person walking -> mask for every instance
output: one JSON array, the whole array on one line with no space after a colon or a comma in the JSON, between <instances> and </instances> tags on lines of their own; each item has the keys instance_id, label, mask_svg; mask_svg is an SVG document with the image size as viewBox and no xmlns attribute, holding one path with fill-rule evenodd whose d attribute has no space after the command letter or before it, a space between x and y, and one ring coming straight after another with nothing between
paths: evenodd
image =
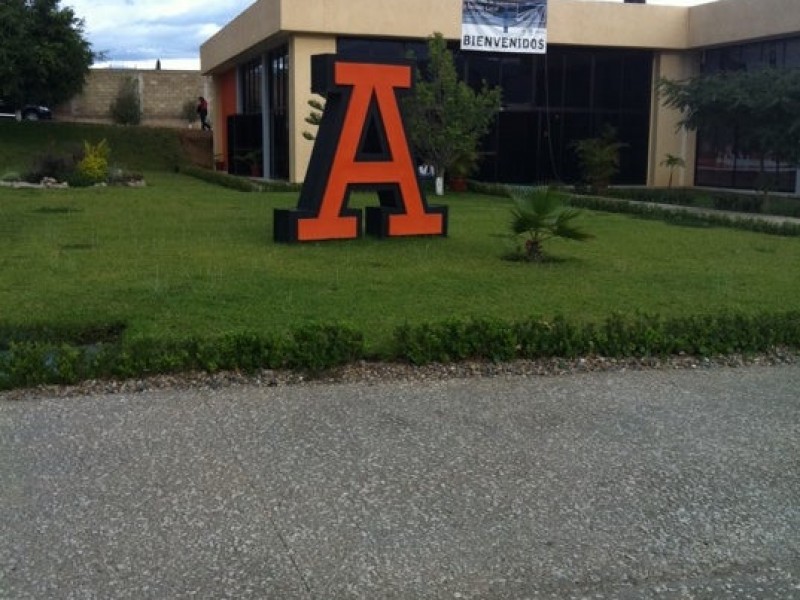
<instances>
[{"instance_id":1,"label":"person walking","mask_svg":"<svg viewBox=\"0 0 800 600\"><path fill-rule=\"evenodd\" d=\"M201 124L201 129L211 131L211 127L207 120L208 110L208 103L203 96L198 97L198 102L196 110L199 116Z\"/></svg>"}]
</instances>

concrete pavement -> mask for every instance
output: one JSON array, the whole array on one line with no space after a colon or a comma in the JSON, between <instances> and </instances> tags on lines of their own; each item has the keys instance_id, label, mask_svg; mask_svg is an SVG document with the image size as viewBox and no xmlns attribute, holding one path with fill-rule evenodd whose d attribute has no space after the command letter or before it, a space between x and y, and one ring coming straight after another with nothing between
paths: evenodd
<instances>
[{"instance_id":1,"label":"concrete pavement","mask_svg":"<svg viewBox=\"0 0 800 600\"><path fill-rule=\"evenodd\" d=\"M535 378L505 377L444 381L175 390L139 394L0 402L0 599L77 599L271 598L280 599L396 598L465 599L613 598L800 599L800 366L584 374Z\"/></svg>"}]
</instances>

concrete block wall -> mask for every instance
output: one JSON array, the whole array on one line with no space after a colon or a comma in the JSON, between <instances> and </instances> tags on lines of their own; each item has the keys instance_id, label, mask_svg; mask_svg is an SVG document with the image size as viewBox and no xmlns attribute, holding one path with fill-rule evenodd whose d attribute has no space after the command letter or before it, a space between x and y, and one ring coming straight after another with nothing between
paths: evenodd
<instances>
[{"instance_id":1,"label":"concrete block wall","mask_svg":"<svg viewBox=\"0 0 800 600\"><path fill-rule=\"evenodd\" d=\"M211 102L210 81L198 71L149 70L140 69L92 69L89 73L82 93L64 105L55 108L55 116L56 120L111 123L110 106L116 98L122 85L129 79L136 80L142 108L142 124L155 126L188 127L187 122L181 118L182 107L188 99L195 103L198 96L204 96ZM200 127L196 121L194 127ZM209 106L211 113L214 106Z\"/></svg>"}]
</instances>

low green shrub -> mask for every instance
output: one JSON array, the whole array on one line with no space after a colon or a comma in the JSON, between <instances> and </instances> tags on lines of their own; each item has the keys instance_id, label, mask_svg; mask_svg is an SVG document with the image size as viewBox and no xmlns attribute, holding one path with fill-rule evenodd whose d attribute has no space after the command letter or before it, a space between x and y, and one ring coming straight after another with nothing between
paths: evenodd
<instances>
[{"instance_id":1,"label":"low green shrub","mask_svg":"<svg viewBox=\"0 0 800 600\"><path fill-rule=\"evenodd\" d=\"M34 324L24 325L4 323L0 323L0 351L8 350L12 343L27 342L42 342L54 344L64 343L79 346L115 342L120 339L126 328L125 322L117 321L83 324L62 323L58 324Z\"/></svg>"},{"instance_id":2,"label":"low green shrub","mask_svg":"<svg viewBox=\"0 0 800 600\"><path fill-rule=\"evenodd\" d=\"M714 209L719 210L732 211L750 213L762 213L764 205L764 196L745 196L723 195L715 195L713 198L713 205Z\"/></svg>"},{"instance_id":3,"label":"low green shrub","mask_svg":"<svg viewBox=\"0 0 800 600\"><path fill-rule=\"evenodd\" d=\"M702 356L765 352L776 347L800 348L800 310L785 313L748 315L739 314L699 315L668 319L642 313L631 316L612 314L601 323L577 323L560 316L509 321L473 318L399 326L394 331L392 348L386 358L418 364L455 362L471 359L501 362L519 358L573 358L592 355L615 357L650 357L682 354ZM263 368L287 368L315 373L366 358L363 333L344 325L308 324L283 334L236 333L204 339L167 340L144 338L121 340L117 329L106 329L74 335L67 329L20 330L9 340L9 329L0 349L0 389L49 384L68 384L91 378L129 378L165 373L231 370L253 372Z\"/></svg>"},{"instance_id":4,"label":"low green shrub","mask_svg":"<svg viewBox=\"0 0 800 600\"><path fill-rule=\"evenodd\" d=\"M703 227L712 227L717 226L757 232L772 235L791 237L800 237L800 225L792 222L776 222L760 219L735 217L723 214L703 213L697 213L686 210L665 208L649 204L639 204L631 202L619 202L596 197L575 195L570 198L569 203L573 206L585 209L633 215L640 218L662 221L677 225Z\"/></svg>"},{"instance_id":5,"label":"low green shrub","mask_svg":"<svg viewBox=\"0 0 800 600\"><path fill-rule=\"evenodd\" d=\"M183 166L179 168L179 172L213 184L244 192L298 192L302 185L283 181L273 180L261 180L255 181L248 178L229 174L225 172L211 170L195 166Z\"/></svg>"},{"instance_id":6,"label":"low green shrub","mask_svg":"<svg viewBox=\"0 0 800 600\"><path fill-rule=\"evenodd\" d=\"M397 328L394 334L394 353L396 357L418 365L437 361L441 363L484 358L496 361L510 360L516 355L516 338L510 325L504 322L481 319L463 320L454 319L437 323L424 323L417 325L405 324Z\"/></svg>"},{"instance_id":7,"label":"low green shrub","mask_svg":"<svg viewBox=\"0 0 800 600\"><path fill-rule=\"evenodd\" d=\"M517 337L517 346L520 358L528 359L559 356L557 357L573 358L594 353L596 336L594 325L590 324L580 324L570 322L560 315L556 315L552 320L547 320L531 318L519 322L514 325L514 330Z\"/></svg>"},{"instance_id":8,"label":"low green shrub","mask_svg":"<svg viewBox=\"0 0 800 600\"><path fill-rule=\"evenodd\" d=\"M39 183L45 178L51 178L58 181L67 181L70 175L74 173L77 162L82 159L82 151L77 150L69 153L57 151L51 147L39 154L34 158L30 167L23 175L24 180L30 183Z\"/></svg>"},{"instance_id":9,"label":"low green shrub","mask_svg":"<svg viewBox=\"0 0 800 600\"><path fill-rule=\"evenodd\" d=\"M184 174L213 184L243 192L257 192L261 190L260 186L251 180L247 178L230 175L224 172L216 171L194 166L181 166L178 171Z\"/></svg>"},{"instance_id":10,"label":"low green shrub","mask_svg":"<svg viewBox=\"0 0 800 600\"><path fill-rule=\"evenodd\" d=\"M698 205L697 200L698 196L696 192L692 190L683 188L650 188L642 187L640 188L611 188L607 190L604 195L615 198L654 203L687 206L694 206Z\"/></svg>"},{"instance_id":11,"label":"low green shrub","mask_svg":"<svg viewBox=\"0 0 800 600\"><path fill-rule=\"evenodd\" d=\"M286 345L283 365L290 368L318 372L332 367L349 363L364 357L365 350L363 334L349 327L341 325L309 324L293 330Z\"/></svg>"},{"instance_id":12,"label":"low green shrub","mask_svg":"<svg viewBox=\"0 0 800 600\"><path fill-rule=\"evenodd\" d=\"M7 171L0 174L0 182L17 182L22 180L22 176L19 172L13 171Z\"/></svg>"},{"instance_id":13,"label":"low green shrub","mask_svg":"<svg viewBox=\"0 0 800 600\"><path fill-rule=\"evenodd\" d=\"M277 180L264 180L257 183L261 191L266 192L299 192L303 186L300 184Z\"/></svg>"},{"instance_id":14,"label":"low green shrub","mask_svg":"<svg viewBox=\"0 0 800 600\"><path fill-rule=\"evenodd\" d=\"M511 197L511 191L508 185L500 183L491 183L474 180L468 180L467 184L469 191L481 194L500 197Z\"/></svg>"},{"instance_id":15,"label":"low green shrub","mask_svg":"<svg viewBox=\"0 0 800 600\"><path fill-rule=\"evenodd\" d=\"M110 150L108 146L107 141L104 139L95 144L85 141L84 146L83 157L77 164L75 168L75 173L80 179L91 182L93 184L100 183L106 181L108 175L109 167L108 163Z\"/></svg>"},{"instance_id":16,"label":"low green shrub","mask_svg":"<svg viewBox=\"0 0 800 600\"><path fill-rule=\"evenodd\" d=\"M606 191L605 196L642 202L678 205L746 213L765 214L792 217L800 217L800 198L777 195L770 195L691 188L660 188L638 187L636 188L612 188Z\"/></svg>"},{"instance_id":17,"label":"low green shrub","mask_svg":"<svg viewBox=\"0 0 800 600\"><path fill-rule=\"evenodd\" d=\"M663 319L656 315L639 314L629 317L617 314L611 315L601 324L571 322L559 315L550 320L533 318L511 323L493 321L455 320L398 327L394 335L394 357L415 364L446 362L468 359L508 360L512 358L528 359L558 357L569 358L591 355L615 357L643 357L685 354L701 356L762 352L778 346L800 348L800 312L749 316L730 314Z\"/></svg>"},{"instance_id":18,"label":"low green shrub","mask_svg":"<svg viewBox=\"0 0 800 600\"><path fill-rule=\"evenodd\" d=\"M27 387L44 384L71 384L92 376L87 366L86 354L85 350L66 343L59 344L44 342L12 342L6 351L0 351L0 389L8 389L18 387Z\"/></svg>"}]
</instances>

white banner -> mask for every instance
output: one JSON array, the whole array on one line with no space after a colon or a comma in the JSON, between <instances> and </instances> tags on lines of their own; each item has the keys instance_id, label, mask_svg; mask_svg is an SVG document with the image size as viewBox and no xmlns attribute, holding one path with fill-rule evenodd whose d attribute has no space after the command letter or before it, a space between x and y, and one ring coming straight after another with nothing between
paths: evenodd
<instances>
[{"instance_id":1,"label":"white banner","mask_svg":"<svg viewBox=\"0 0 800 600\"><path fill-rule=\"evenodd\" d=\"M541 54L546 52L547 0L463 0L461 49L479 51L515 53L534 53Z\"/></svg>"}]
</instances>

